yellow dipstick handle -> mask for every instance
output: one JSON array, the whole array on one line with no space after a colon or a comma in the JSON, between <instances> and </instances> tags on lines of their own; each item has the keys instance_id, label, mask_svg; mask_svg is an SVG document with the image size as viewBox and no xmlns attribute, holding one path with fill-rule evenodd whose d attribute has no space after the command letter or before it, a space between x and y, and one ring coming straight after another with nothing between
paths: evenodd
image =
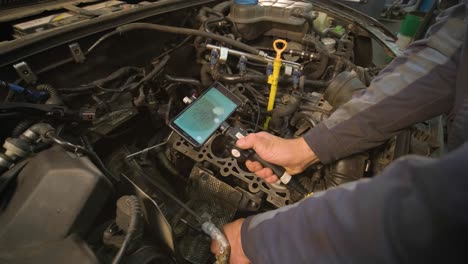
<instances>
[{"instance_id":1,"label":"yellow dipstick handle","mask_svg":"<svg viewBox=\"0 0 468 264\"><path fill-rule=\"evenodd\" d=\"M273 44L273 47L276 52L276 57L273 64L273 73L268 78L268 83L271 84L270 92L269 97L267 108L268 113L269 112L273 110L276 96L280 71L282 64L281 54L286 50L287 46L287 41L280 39L276 39ZM268 116L264 126L267 129L270 118ZM283 45L280 49L279 45Z\"/></svg>"},{"instance_id":2,"label":"yellow dipstick handle","mask_svg":"<svg viewBox=\"0 0 468 264\"><path fill-rule=\"evenodd\" d=\"M277 91L278 82L280 71L282 64L281 54L285 51L287 47L287 43L285 40L279 39L274 41L273 46L273 47L276 52L276 57L273 64L273 71L272 75L269 76L268 83L271 84L269 99L268 104L267 111L269 111L273 110ZM281 43L283 47L279 48L278 45L280 45Z\"/></svg>"}]
</instances>

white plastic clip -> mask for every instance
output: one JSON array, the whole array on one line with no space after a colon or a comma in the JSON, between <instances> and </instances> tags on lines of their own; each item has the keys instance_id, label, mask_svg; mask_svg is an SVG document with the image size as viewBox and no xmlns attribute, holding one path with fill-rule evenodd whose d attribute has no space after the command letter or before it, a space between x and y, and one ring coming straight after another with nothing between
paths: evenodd
<instances>
[{"instance_id":1,"label":"white plastic clip","mask_svg":"<svg viewBox=\"0 0 468 264\"><path fill-rule=\"evenodd\" d=\"M229 49L224 47L223 46L220 50L220 54L219 61L224 62L226 62L228 58L229 53Z\"/></svg>"}]
</instances>

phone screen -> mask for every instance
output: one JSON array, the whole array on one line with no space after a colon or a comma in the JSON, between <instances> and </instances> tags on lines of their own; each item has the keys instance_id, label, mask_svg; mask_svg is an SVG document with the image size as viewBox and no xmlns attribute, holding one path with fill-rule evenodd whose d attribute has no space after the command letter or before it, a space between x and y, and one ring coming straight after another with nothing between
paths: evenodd
<instances>
[{"instance_id":1,"label":"phone screen","mask_svg":"<svg viewBox=\"0 0 468 264\"><path fill-rule=\"evenodd\" d=\"M182 136L183 136L195 145L203 145L209 138L231 114L235 111L239 104L233 94L225 88L218 84L212 87L174 119L172 123L177 127L176 131L182 130Z\"/></svg>"}]
</instances>

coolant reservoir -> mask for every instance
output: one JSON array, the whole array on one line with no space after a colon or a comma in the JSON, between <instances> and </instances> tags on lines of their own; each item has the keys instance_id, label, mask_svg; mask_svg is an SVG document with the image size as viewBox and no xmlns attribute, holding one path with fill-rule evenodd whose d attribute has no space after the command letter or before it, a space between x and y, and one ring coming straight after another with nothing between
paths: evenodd
<instances>
[{"instance_id":1,"label":"coolant reservoir","mask_svg":"<svg viewBox=\"0 0 468 264\"><path fill-rule=\"evenodd\" d=\"M327 28L329 28L330 27L332 22L331 18L329 18L327 14L322 12L319 12L317 17L314 21L314 27L317 31L322 32Z\"/></svg>"},{"instance_id":2,"label":"coolant reservoir","mask_svg":"<svg viewBox=\"0 0 468 264\"><path fill-rule=\"evenodd\" d=\"M312 12L312 4L310 3L288 0L235 0L230 12L229 17L236 25L238 35L247 40L252 40L264 35L290 39L300 41L309 28L307 22L304 18L299 17L292 15L299 12L304 14Z\"/></svg>"}]
</instances>

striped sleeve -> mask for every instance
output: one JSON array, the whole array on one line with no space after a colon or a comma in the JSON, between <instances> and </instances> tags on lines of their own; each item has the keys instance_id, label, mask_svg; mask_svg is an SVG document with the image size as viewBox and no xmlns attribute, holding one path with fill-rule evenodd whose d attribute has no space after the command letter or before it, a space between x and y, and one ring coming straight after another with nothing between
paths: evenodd
<instances>
[{"instance_id":1,"label":"striped sleeve","mask_svg":"<svg viewBox=\"0 0 468 264\"><path fill-rule=\"evenodd\" d=\"M447 10L438 17L437 23L430 28L426 38L410 45L401 56L397 58L373 80L366 92L352 99L334 112L331 117L312 129L304 136L305 140L323 163L328 163L346 156L366 150L379 145L405 128L417 122L421 122L451 110L454 102L456 74L467 25L467 17L466 4L461 3Z\"/></svg>"},{"instance_id":2,"label":"striped sleeve","mask_svg":"<svg viewBox=\"0 0 468 264\"><path fill-rule=\"evenodd\" d=\"M379 176L346 184L315 195L295 204L247 218L243 223L241 229L242 249L253 264L316 263L354 263L358 264L377 263L466 263L466 238L468 234L468 212L466 208L468 181L466 174L468 167L468 143L466 143L440 160L414 156L408 156L393 163Z\"/></svg>"}]
</instances>

